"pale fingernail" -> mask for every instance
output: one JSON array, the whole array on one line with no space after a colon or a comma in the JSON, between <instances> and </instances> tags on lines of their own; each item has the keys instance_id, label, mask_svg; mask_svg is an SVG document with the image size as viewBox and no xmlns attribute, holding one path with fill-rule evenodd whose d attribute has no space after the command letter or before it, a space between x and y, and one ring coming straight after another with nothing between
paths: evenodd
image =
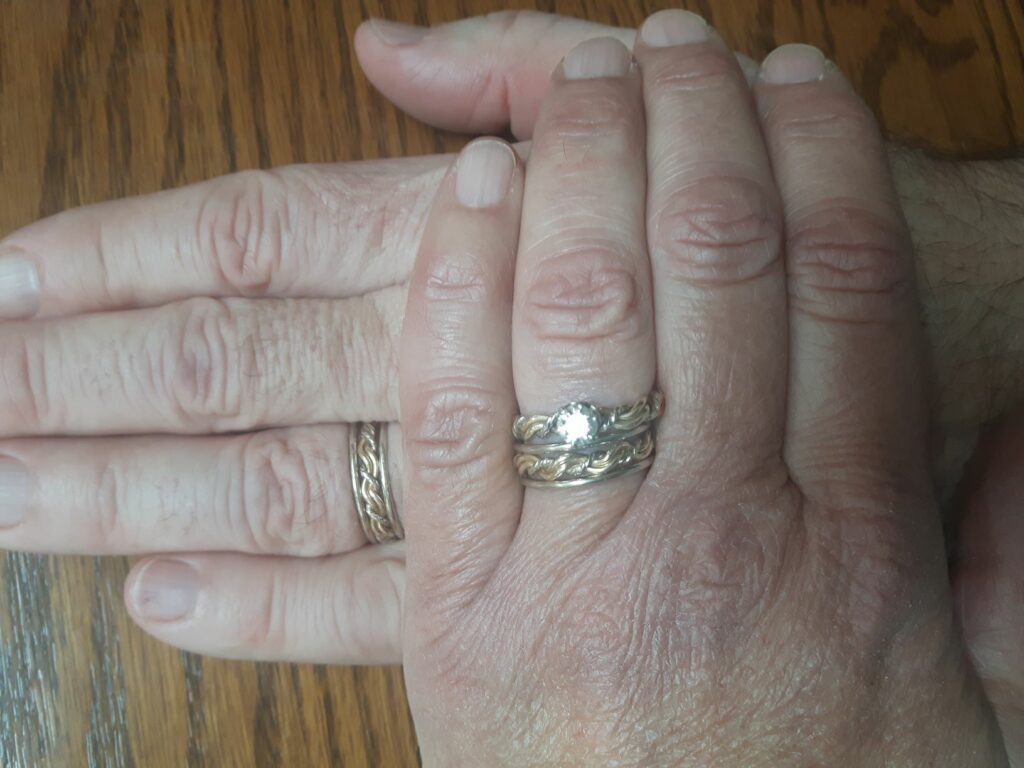
<instances>
[{"instance_id":1,"label":"pale fingernail","mask_svg":"<svg viewBox=\"0 0 1024 768\"><path fill-rule=\"evenodd\" d=\"M147 619L159 621L168 621L180 619L192 612L197 600L199 589L199 575L195 568L186 562L175 560L155 560L146 566L137 579L132 596L135 607L140 616Z\"/></svg>"},{"instance_id":2,"label":"pale fingernail","mask_svg":"<svg viewBox=\"0 0 1024 768\"><path fill-rule=\"evenodd\" d=\"M710 35L710 27L702 17L694 13L682 10L666 10L651 15L642 25L640 34L642 42L650 47L657 48L695 43L708 40Z\"/></svg>"},{"instance_id":3,"label":"pale fingernail","mask_svg":"<svg viewBox=\"0 0 1024 768\"><path fill-rule=\"evenodd\" d=\"M0 527L11 527L23 522L33 491L33 482L26 467L21 462L13 458L5 457L0 459Z\"/></svg>"},{"instance_id":4,"label":"pale fingernail","mask_svg":"<svg viewBox=\"0 0 1024 768\"><path fill-rule=\"evenodd\" d=\"M15 253L0 254L0 319L23 319L31 317L39 310L40 292L38 275L35 265L29 258Z\"/></svg>"},{"instance_id":5,"label":"pale fingernail","mask_svg":"<svg viewBox=\"0 0 1024 768\"><path fill-rule=\"evenodd\" d=\"M736 53L735 56L743 72L748 85L753 86L755 83L760 72L760 65L753 59L741 53Z\"/></svg>"},{"instance_id":6,"label":"pale fingernail","mask_svg":"<svg viewBox=\"0 0 1024 768\"><path fill-rule=\"evenodd\" d=\"M761 76L764 81L770 84L780 85L795 84L819 80L824 76L826 60L821 51L813 46L802 44L787 44L776 49L762 62Z\"/></svg>"},{"instance_id":7,"label":"pale fingernail","mask_svg":"<svg viewBox=\"0 0 1024 768\"><path fill-rule=\"evenodd\" d=\"M613 38L595 38L584 42L575 47L564 59L562 67L564 77L569 80L577 80L625 76L629 71L632 60L630 51L619 41Z\"/></svg>"},{"instance_id":8,"label":"pale fingernail","mask_svg":"<svg viewBox=\"0 0 1024 768\"><path fill-rule=\"evenodd\" d=\"M504 201L509 191L515 166L515 153L508 144L494 139L476 140L465 148L458 159L456 171L456 196L462 205L474 209L495 207Z\"/></svg>"},{"instance_id":9,"label":"pale fingernail","mask_svg":"<svg viewBox=\"0 0 1024 768\"><path fill-rule=\"evenodd\" d=\"M374 18L369 21L370 28L379 39L387 45L392 46L412 45L421 41L428 32L428 28L382 19Z\"/></svg>"}]
</instances>

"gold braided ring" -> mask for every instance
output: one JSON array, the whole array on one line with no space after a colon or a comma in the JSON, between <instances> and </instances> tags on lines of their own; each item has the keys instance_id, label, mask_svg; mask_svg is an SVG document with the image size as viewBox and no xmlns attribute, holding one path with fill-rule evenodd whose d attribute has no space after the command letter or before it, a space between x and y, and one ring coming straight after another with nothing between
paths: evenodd
<instances>
[{"instance_id":1,"label":"gold braided ring","mask_svg":"<svg viewBox=\"0 0 1024 768\"><path fill-rule=\"evenodd\" d=\"M403 539L404 532L390 489L387 467L387 436L386 425L379 422L357 422L351 426L349 435L351 476L356 512L368 541L376 544Z\"/></svg>"},{"instance_id":2,"label":"gold braided ring","mask_svg":"<svg viewBox=\"0 0 1024 768\"><path fill-rule=\"evenodd\" d=\"M514 465L522 483L527 486L556 488L578 486L609 479L644 469L653 462L654 440L652 432L648 430L633 438L604 444L594 452L559 451L545 455L517 452L514 457Z\"/></svg>"}]
</instances>

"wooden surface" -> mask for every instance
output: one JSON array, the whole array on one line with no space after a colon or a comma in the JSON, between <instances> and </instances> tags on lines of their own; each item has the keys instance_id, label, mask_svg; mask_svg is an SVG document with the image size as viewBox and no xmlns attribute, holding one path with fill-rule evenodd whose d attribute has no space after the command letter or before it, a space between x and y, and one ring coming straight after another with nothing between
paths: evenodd
<instances>
[{"instance_id":1,"label":"wooden surface","mask_svg":"<svg viewBox=\"0 0 1024 768\"><path fill-rule=\"evenodd\" d=\"M242 168L308 161L342 160L456 149L460 141L403 118L374 93L357 69L349 40L359 21L371 14L426 23L502 8L498 1L361 2L307 0L0 0L0 234L69 206L173 186ZM153 642L132 626L121 604L121 583L128 567L123 561L5 555L0 586L0 767L47 766L415 766L415 743L404 700L400 670L326 668L229 663L184 655ZM986 3L933 0L900 3L739 0L688 4L711 19L735 48L761 57L777 43L799 40L821 45L838 61L897 138L946 151L991 154L1024 143L1024 17L1019 0ZM633 26L648 12L669 3L609 2L510 3Z\"/></svg>"}]
</instances>

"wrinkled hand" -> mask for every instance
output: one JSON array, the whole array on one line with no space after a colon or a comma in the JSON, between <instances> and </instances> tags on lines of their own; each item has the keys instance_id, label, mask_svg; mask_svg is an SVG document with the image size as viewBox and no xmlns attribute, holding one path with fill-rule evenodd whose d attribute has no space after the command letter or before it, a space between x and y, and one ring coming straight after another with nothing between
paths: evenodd
<instances>
[{"instance_id":1,"label":"wrinkled hand","mask_svg":"<svg viewBox=\"0 0 1024 768\"><path fill-rule=\"evenodd\" d=\"M697 16L665 11L645 23L634 49L640 72L620 42L605 38L581 44L559 66L539 115L526 176L509 148L492 139L470 144L440 188L411 279L399 367L406 454L405 521L408 536L404 660L411 707L426 765L1005 766L1004 744L954 621L938 508L928 473L924 356L909 241L874 120L835 67L809 47L788 45L767 57L753 99L728 48ZM511 419L516 412L549 413L572 399L608 406L635 401L656 386L666 394L655 461L646 477L633 475L579 488L521 490L512 463Z\"/></svg>"},{"instance_id":2,"label":"wrinkled hand","mask_svg":"<svg viewBox=\"0 0 1024 768\"><path fill-rule=\"evenodd\" d=\"M8 298L0 309L9 321L0 337L5 383L0 399L5 434L0 453L22 462L30 477L20 482L11 464L5 520L24 519L0 534L0 544L13 549L101 554L179 552L198 569L201 581L161 580L150 559L138 563L128 583L128 604L138 622L158 638L198 652L246 657L365 663L400 659L404 551L400 545L307 561L294 555L342 553L362 544L345 475L347 444L344 420L397 417L395 352L410 264L422 231L422 218L450 158L296 167L226 178L185 189L68 212L12 234L0 246L20 258L0 264ZM1012 312L1020 270L1012 238L1014 176L998 164L946 165L899 153L893 170L915 239L928 334L935 356L942 424L970 439L979 424L1001 413L1022 386L1020 344ZM635 33L539 13L497 14L385 40L366 24L356 37L360 59L374 83L406 110L458 130L495 130L511 122L518 136L529 136L553 68L573 44L609 32L630 45ZM93 438L89 435L151 430L192 432L191 436ZM1016 625L1015 604L1004 602L989 626ZM191 326L183 321L194 313L224 310L221 322ZM204 345L204 339L223 330L238 334L235 346ZM1021 663L1014 676L1000 673L1001 690L1020 690ZM28 482L29 509L11 509L21 482ZM37 269L39 295L20 267L27 258ZM271 429L242 438L215 432L246 427ZM189 420L175 400L207 404ZM998 631L977 636L978 650L988 652ZM197 395L219 388L237 393L219 401ZM30 421L36 396L50 423ZM1000 568L992 568L985 583L1010 584ZM47 437L75 430L77 439ZM984 547L971 561L988 563Z\"/></svg>"}]
</instances>

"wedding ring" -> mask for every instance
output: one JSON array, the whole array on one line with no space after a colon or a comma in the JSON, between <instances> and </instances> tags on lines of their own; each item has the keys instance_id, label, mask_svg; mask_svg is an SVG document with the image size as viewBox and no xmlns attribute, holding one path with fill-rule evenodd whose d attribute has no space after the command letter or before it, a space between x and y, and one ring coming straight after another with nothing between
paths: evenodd
<instances>
[{"instance_id":1,"label":"wedding ring","mask_svg":"<svg viewBox=\"0 0 1024 768\"><path fill-rule=\"evenodd\" d=\"M648 429L632 439L606 442L589 451L568 450L554 451L544 454L517 452L514 457L514 464L521 481L525 486L554 488L578 486L615 478L644 469L653 462L654 442L652 430Z\"/></svg>"},{"instance_id":2,"label":"wedding ring","mask_svg":"<svg viewBox=\"0 0 1024 768\"><path fill-rule=\"evenodd\" d=\"M599 407L586 402L571 402L549 415L517 416L513 423L513 438L518 443L542 443L546 438L557 437L568 443L581 444L608 437L615 437L651 424L661 415L663 408L663 395L655 391L633 403L616 407Z\"/></svg>"},{"instance_id":3,"label":"wedding ring","mask_svg":"<svg viewBox=\"0 0 1024 768\"><path fill-rule=\"evenodd\" d=\"M656 391L634 403L615 407L601 407L585 402L572 402L549 415L517 416L513 423L514 465L521 481L525 486L554 488L578 486L610 479L641 470L652 465L655 447L654 426L663 409L663 396Z\"/></svg>"},{"instance_id":4,"label":"wedding ring","mask_svg":"<svg viewBox=\"0 0 1024 768\"><path fill-rule=\"evenodd\" d=\"M403 539L404 532L391 491L387 467L387 426L380 422L358 422L351 425L349 438L351 476L356 512L368 542L376 544Z\"/></svg>"}]
</instances>

